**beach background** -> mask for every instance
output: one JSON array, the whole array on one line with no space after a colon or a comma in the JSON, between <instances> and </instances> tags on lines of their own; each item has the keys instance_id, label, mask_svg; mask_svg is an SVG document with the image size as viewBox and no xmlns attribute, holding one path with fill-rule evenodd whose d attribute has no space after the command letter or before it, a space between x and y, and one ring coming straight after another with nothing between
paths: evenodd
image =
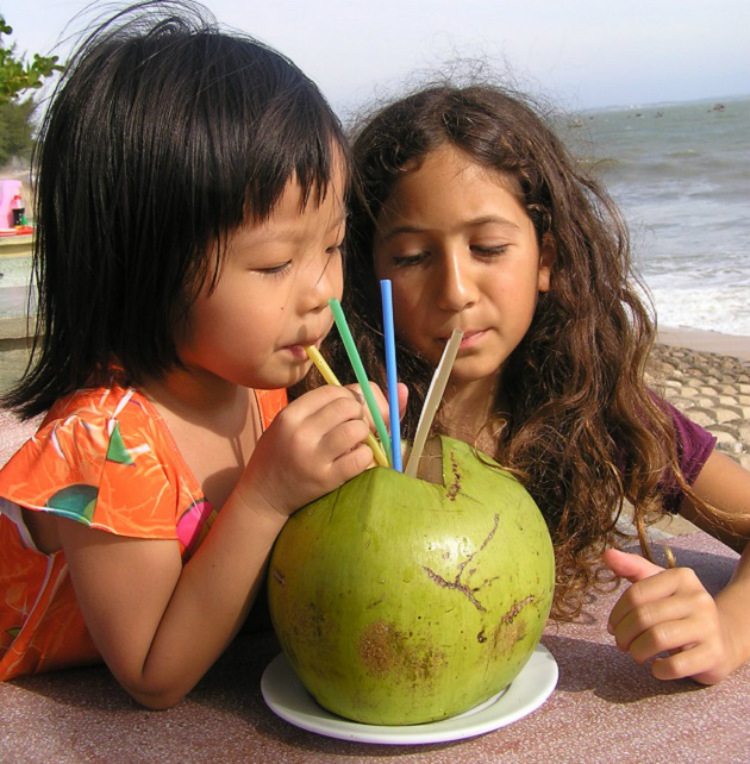
<instances>
[{"instance_id":1,"label":"beach background","mask_svg":"<svg viewBox=\"0 0 750 764\"><path fill-rule=\"evenodd\" d=\"M557 115L555 125L573 151L602 179L622 211L630 229L635 262L653 302L659 326L659 345L654 351L651 369L653 382L672 402L717 436L719 447L750 470L750 256L750 216L748 212L748 180L750 172L750 96L594 110ZM5 389L20 373L27 356L19 338L3 338L2 326L17 323L26 310L30 260L26 257L0 256L0 389ZM19 436L11 434L7 418L1 423L0 461Z\"/></svg>"},{"instance_id":2,"label":"beach background","mask_svg":"<svg viewBox=\"0 0 750 764\"><path fill-rule=\"evenodd\" d=\"M602 179L623 213L630 229L635 263L653 297L660 324L750 336L750 213L750 97L651 105L586 112L561 121L562 131L573 151L590 163L593 172Z\"/></svg>"},{"instance_id":3,"label":"beach background","mask_svg":"<svg viewBox=\"0 0 750 764\"><path fill-rule=\"evenodd\" d=\"M653 352L650 372L655 386L675 405L717 437L718 448L750 470L750 257L750 216L747 211L750 200L750 97L630 106L561 116L558 128L576 156L581 157L602 180L621 209L629 227L634 260L653 305L659 329L659 344Z\"/></svg>"}]
</instances>

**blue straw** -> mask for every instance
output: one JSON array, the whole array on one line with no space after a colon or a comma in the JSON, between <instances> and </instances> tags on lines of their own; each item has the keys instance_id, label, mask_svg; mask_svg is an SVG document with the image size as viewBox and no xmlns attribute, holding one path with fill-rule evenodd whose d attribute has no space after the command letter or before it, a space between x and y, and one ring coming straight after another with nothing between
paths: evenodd
<instances>
[{"instance_id":1,"label":"blue straw","mask_svg":"<svg viewBox=\"0 0 750 764\"><path fill-rule=\"evenodd\" d=\"M382 445L386 453L389 453L391 448L389 435L376 401L369 381L339 301L335 298L330 298L328 302L348 357L372 417Z\"/></svg>"},{"instance_id":2,"label":"blue straw","mask_svg":"<svg viewBox=\"0 0 750 764\"><path fill-rule=\"evenodd\" d=\"M391 462L395 470L402 472L403 468L402 462L398 394L397 381L398 383L392 298L392 285L390 280L384 279L380 281L386 366L391 444Z\"/></svg>"}]
</instances>

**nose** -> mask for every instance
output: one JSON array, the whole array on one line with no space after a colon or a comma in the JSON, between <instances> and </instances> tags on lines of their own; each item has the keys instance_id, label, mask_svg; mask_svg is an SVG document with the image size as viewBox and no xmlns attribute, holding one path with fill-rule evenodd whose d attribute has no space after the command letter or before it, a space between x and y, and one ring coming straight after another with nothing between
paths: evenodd
<instances>
[{"instance_id":1,"label":"nose","mask_svg":"<svg viewBox=\"0 0 750 764\"><path fill-rule=\"evenodd\" d=\"M437 287L437 306L444 310L454 312L459 312L474 304L477 300L478 290L470 259L462 252L457 249L444 253L442 267L437 271L440 282Z\"/></svg>"},{"instance_id":2,"label":"nose","mask_svg":"<svg viewBox=\"0 0 750 764\"><path fill-rule=\"evenodd\" d=\"M323 263L319 260L310 266L309 288L304 291L304 310L315 312L328 307L328 302L331 297L341 298L343 287L343 278L341 258L336 254L326 254Z\"/></svg>"}]
</instances>

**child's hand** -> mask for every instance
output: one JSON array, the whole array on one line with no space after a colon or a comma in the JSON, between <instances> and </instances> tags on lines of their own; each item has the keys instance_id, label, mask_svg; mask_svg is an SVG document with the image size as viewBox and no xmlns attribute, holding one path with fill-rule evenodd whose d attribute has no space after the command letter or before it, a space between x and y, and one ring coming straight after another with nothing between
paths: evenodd
<instances>
[{"instance_id":1,"label":"child's hand","mask_svg":"<svg viewBox=\"0 0 750 764\"><path fill-rule=\"evenodd\" d=\"M371 387L377 404L386 425L390 432L389 411L388 402L385 395L377 384L371 382ZM408 387L403 383L397 383L397 392L399 412L399 419L402 419L405 412L408 398ZM358 383L346 385L346 388L352 391L360 400L364 402L364 396L361 388ZM368 407L366 410L367 418L372 433L377 434L376 428Z\"/></svg>"},{"instance_id":2,"label":"child's hand","mask_svg":"<svg viewBox=\"0 0 750 764\"><path fill-rule=\"evenodd\" d=\"M619 599L609 617L608 630L615 638L618 647L642 664L653 657L652 674L659 679L673 679L691 677L702 684L714 684L726 677L736 665L732 655L732 641L717 603L690 568L663 569L638 555L610 549L603 554L603 562L616 574L634 583Z\"/></svg>"},{"instance_id":3,"label":"child's hand","mask_svg":"<svg viewBox=\"0 0 750 764\"><path fill-rule=\"evenodd\" d=\"M248 503L253 503L248 494L252 492L269 508L282 515L287 516L314 499L333 490L371 465L373 453L364 442L370 431L368 414L362 399L346 388L326 385L304 394L286 407L259 440L238 486Z\"/></svg>"}]
</instances>

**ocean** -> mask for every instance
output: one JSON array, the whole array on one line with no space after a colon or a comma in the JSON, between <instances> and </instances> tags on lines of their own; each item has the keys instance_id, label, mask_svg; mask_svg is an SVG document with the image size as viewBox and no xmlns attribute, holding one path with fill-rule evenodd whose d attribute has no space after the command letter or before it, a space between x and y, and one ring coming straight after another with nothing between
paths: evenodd
<instances>
[{"instance_id":1,"label":"ocean","mask_svg":"<svg viewBox=\"0 0 750 764\"><path fill-rule=\"evenodd\" d=\"M586 157L623 212L629 228L636 267L653 299L659 326L684 327L750 336L750 97L653 105L592 111L562 119L560 130L575 154Z\"/></svg>"},{"instance_id":2,"label":"ocean","mask_svg":"<svg viewBox=\"0 0 750 764\"><path fill-rule=\"evenodd\" d=\"M659 326L684 327L750 336L750 98L711 100L592 111L564 117L558 128L575 153L589 160L625 215L631 233L635 264L653 299ZM25 303L25 285L28 279L28 261L23 258L0 258L0 318L22 314Z\"/></svg>"}]
</instances>

